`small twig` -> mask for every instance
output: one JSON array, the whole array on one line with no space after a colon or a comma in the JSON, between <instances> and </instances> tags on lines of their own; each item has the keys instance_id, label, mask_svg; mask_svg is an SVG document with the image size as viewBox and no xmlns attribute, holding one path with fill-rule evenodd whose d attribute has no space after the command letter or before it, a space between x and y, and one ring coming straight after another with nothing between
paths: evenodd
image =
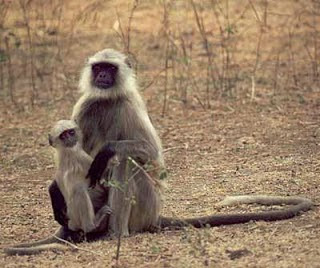
<instances>
[{"instance_id":1,"label":"small twig","mask_svg":"<svg viewBox=\"0 0 320 268\"><path fill-rule=\"evenodd\" d=\"M153 77L153 78L151 82L150 82L145 86L140 90L143 91L144 91L154 84L158 79L162 73L167 69L163 68ZM171 68L170 66L167 68Z\"/></svg>"},{"instance_id":2,"label":"small twig","mask_svg":"<svg viewBox=\"0 0 320 268\"><path fill-rule=\"evenodd\" d=\"M11 58L11 50L9 44L9 36L5 36L4 40L7 56L8 62L7 67L8 65L8 75L9 93L11 102L13 103L16 108L18 106L14 96L15 86L15 80L13 76L14 71L13 70L13 66Z\"/></svg>"},{"instance_id":3,"label":"small twig","mask_svg":"<svg viewBox=\"0 0 320 268\"><path fill-rule=\"evenodd\" d=\"M295 57L295 53L293 47L293 33L291 29L289 27L288 31L289 43L288 42L289 48L289 57L291 65L292 72L293 72L292 76L294 84L294 86L298 87L299 89L298 77L296 69Z\"/></svg>"},{"instance_id":4,"label":"small twig","mask_svg":"<svg viewBox=\"0 0 320 268\"><path fill-rule=\"evenodd\" d=\"M251 77L252 87L251 92L251 96L250 101L252 102L254 100L255 96L255 75L252 75Z\"/></svg>"},{"instance_id":5,"label":"small twig","mask_svg":"<svg viewBox=\"0 0 320 268\"><path fill-rule=\"evenodd\" d=\"M35 68L35 62L34 43L32 37L32 30L30 24L31 17L28 9L27 3L21 0L19 1L20 9L22 10L24 23L26 28L27 34L28 47L30 56L30 68L31 82L32 88L31 97L30 102L31 100L31 106L33 107L35 103L36 98L38 97L38 93L36 85Z\"/></svg>"},{"instance_id":6,"label":"small twig","mask_svg":"<svg viewBox=\"0 0 320 268\"><path fill-rule=\"evenodd\" d=\"M129 181L135 177L139 172L139 171L143 171L145 174L149 179L151 178L149 174L146 171L143 166L142 166L138 163L132 158L130 158L131 162L132 163L137 167L137 171L128 178L128 182Z\"/></svg>"},{"instance_id":7,"label":"small twig","mask_svg":"<svg viewBox=\"0 0 320 268\"><path fill-rule=\"evenodd\" d=\"M165 149L163 151L164 154L170 151L175 150L186 149L186 147L178 146L177 147L173 147Z\"/></svg>"},{"instance_id":8,"label":"small twig","mask_svg":"<svg viewBox=\"0 0 320 268\"><path fill-rule=\"evenodd\" d=\"M206 107L202 102L199 96L196 95L194 96L199 103L200 105L203 109L204 110L206 111Z\"/></svg>"},{"instance_id":9,"label":"small twig","mask_svg":"<svg viewBox=\"0 0 320 268\"><path fill-rule=\"evenodd\" d=\"M254 5L251 0L248 0L249 3L255 15L256 19L260 24L262 20L261 19Z\"/></svg>"},{"instance_id":10,"label":"small twig","mask_svg":"<svg viewBox=\"0 0 320 268\"><path fill-rule=\"evenodd\" d=\"M164 117L167 107L168 89L168 75L169 57L169 44L171 44L167 41L166 49L165 54L165 68L164 66L165 74L164 92L164 97L162 111L162 117Z\"/></svg>"},{"instance_id":11,"label":"small twig","mask_svg":"<svg viewBox=\"0 0 320 268\"><path fill-rule=\"evenodd\" d=\"M97 255L101 257L105 257L103 255L93 251L79 247L72 243L68 241L58 237L55 235L53 235L54 238L66 244L71 247L75 250L78 250L87 252L91 253L95 255Z\"/></svg>"},{"instance_id":12,"label":"small twig","mask_svg":"<svg viewBox=\"0 0 320 268\"><path fill-rule=\"evenodd\" d=\"M127 30L127 38L126 51L129 55L130 52L131 30L132 21L134 16L134 13L137 8L139 4L139 0L134 0L133 6L132 6L129 17L128 21Z\"/></svg>"},{"instance_id":13,"label":"small twig","mask_svg":"<svg viewBox=\"0 0 320 268\"><path fill-rule=\"evenodd\" d=\"M122 25L120 15L118 10L116 7L116 13L118 26L119 30L117 29L115 29L115 31L118 35L123 43L124 44L125 44L125 40L126 40L124 31Z\"/></svg>"},{"instance_id":14,"label":"small twig","mask_svg":"<svg viewBox=\"0 0 320 268\"><path fill-rule=\"evenodd\" d=\"M117 8L116 9L117 23L118 23L117 27L120 29L114 29L116 33L120 38L125 50L126 54L132 54L130 51L131 34L132 26L132 21L134 17L134 14L139 5L139 0L134 0L133 4L131 8L126 27L126 29L125 30L122 24L120 15Z\"/></svg>"},{"instance_id":15,"label":"small twig","mask_svg":"<svg viewBox=\"0 0 320 268\"><path fill-rule=\"evenodd\" d=\"M275 67L274 72L274 82L273 89L273 93L274 95L278 88L278 79L279 75L280 59L280 52L278 52L277 55Z\"/></svg>"},{"instance_id":16,"label":"small twig","mask_svg":"<svg viewBox=\"0 0 320 268\"><path fill-rule=\"evenodd\" d=\"M210 94L209 90L211 85L210 80L209 73L211 76L211 81L213 81L217 80L222 82L223 84L222 73L219 72L219 68L213 56L213 54L210 41L208 38L207 34L207 30L205 27L203 16L199 12L194 1L195 0L190 0L190 2L192 9L196 22L197 27L204 45L205 51L207 58L207 68L206 89L206 100L207 108L210 108ZM217 86L216 88L216 83L213 83L213 86L218 90Z\"/></svg>"},{"instance_id":17,"label":"small twig","mask_svg":"<svg viewBox=\"0 0 320 268\"><path fill-rule=\"evenodd\" d=\"M267 240L268 240L272 237L273 237L277 230L278 230L278 226L277 225L268 237Z\"/></svg>"},{"instance_id":18,"label":"small twig","mask_svg":"<svg viewBox=\"0 0 320 268\"><path fill-rule=\"evenodd\" d=\"M267 26L267 22L268 12L268 0L265 0L264 3L264 17L263 15L264 19L263 17L264 22L264 26Z\"/></svg>"}]
</instances>

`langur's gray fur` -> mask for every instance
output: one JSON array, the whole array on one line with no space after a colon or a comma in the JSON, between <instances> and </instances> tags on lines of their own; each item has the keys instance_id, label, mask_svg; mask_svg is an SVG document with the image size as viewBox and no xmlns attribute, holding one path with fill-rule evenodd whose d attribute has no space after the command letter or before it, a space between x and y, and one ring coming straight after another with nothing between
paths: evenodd
<instances>
[{"instance_id":1,"label":"langur's gray fur","mask_svg":"<svg viewBox=\"0 0 320 268\"><path fill-rule=\"evenodd\" d=\"M50 132L49 137L49 144L55 148L55 158L57 169L54 179L57 183L61 192L67 204L68 228L74 231L82 230L85 234L92 231L98 232L102 232L108 228L109 215L111 212L110 208L106 205L107 192L98 184L94 190L88 188L89 181L85 178L92 161L92 157L85 152L82 147L82 133L77 124L72 120L60 120L54 126ZM68 250L67 246L61 244L63 239L68 239L68 234L65 228L61 227L56 231L54 235L45 239L36 242L19 244L13 247L5 248L4 252L9 255L27 255L38 254L47 250ZM63 140L59 137L62 133L69 130L74 130L74 135Z\"/></svg>"},{"instance_id":2,"label":"langur's gray fur","mask_svg":"<svg viewBox=\"0 0 320 268\"><path fill-rule=\"evenodd\" d=\"M153 163L160 169L164 167L161 142L150 120L144 103L137 89L136 80L132 70L126 63L126 58L123 54L112 49L106 49L97 53L89 59L83 70L79 85L82 95L74 107L72 117L78 124L84 135L84 148L93 158L105 143L114 143L117 153L120 158L120 165L112 170L113 178L124 184L127 161L127 157L138 158L143 164L149 162ZM161 183L158 178L152 178L144 171L140 169L129 182L127 194L111 186L108 204L114 213L110 216L109 232L114 233L120 233L127 236L130 232L138 232L157 225L162 202ZM118 72L114 86L105 90L94 87L91 68L94 63L106 62L118 66ZM125 200L135 197L135 206ZM133 171L129 171L127 177L133 176Z\"/></svg>"},{"instance_id":3,"label":"langur's gray fur","mask_svg":"<svg viewBox=\"0 0 320 268\"><path fill-rule=\"evenodd\" d=\"M53 127L49 135L50 143L55 149L57 170L56 172L55 179L63 195L67 205L67 217L69 218L68 225L69 229L73 231L77 231L81 230L85 233L89 233L99 228L101 223L110 213L107 206L103 207L95 214L88 190L89 185L89 181L86 177L90 166L93 160L83 149L81 143L82 139L82 135L81 131L75 122L71 120L59 120ZM61 136L64 133L68 133L68 131L72 131L72 134L62 140Z\"/></svg>"}]
</instances>

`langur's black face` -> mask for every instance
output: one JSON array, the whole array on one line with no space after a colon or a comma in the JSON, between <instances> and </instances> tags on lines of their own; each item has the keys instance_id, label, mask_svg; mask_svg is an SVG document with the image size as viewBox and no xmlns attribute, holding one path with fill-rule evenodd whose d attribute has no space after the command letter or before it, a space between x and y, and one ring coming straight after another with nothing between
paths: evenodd
<instances>
[{"instance_id":1,"label":"langur's black face","mask_svg":"<svg viewBox=\"0 0 320 268\"><path fill-rule=\"evenodd\" d=\"M118 71L118 67L110 63L104 62L100 62L92 65L92 82L94 86L99 88L102 89L106 89L110 88L115 84L116 80L116 76Z\"/></svg>"},{"instance_id":2,"label":"langur's black face","mask_svg":"<svg viewBox=\"0 0 320 268\"><path fill-rule=\"evenodd\" d=\"M70 129L63 131L59 136L59 138L66 147L73 147L77 142L77 138L75 129Z\"/></svg>"},{"instance_id":3,"label":"langur's black face","mask_svg":"<svg viewBox=\"0 0 320 268\"><path fill-rule=\"evenodd\" d=\"M62 144L64 148L65 147L72 147L77 144L78 138L78 137L75 129L67 129L60 134L58 138L55 138L53 137L49 134L48 140L49 138L49 144L54 147L57 147L58 144Z\"/></svg>"}]
</instances>

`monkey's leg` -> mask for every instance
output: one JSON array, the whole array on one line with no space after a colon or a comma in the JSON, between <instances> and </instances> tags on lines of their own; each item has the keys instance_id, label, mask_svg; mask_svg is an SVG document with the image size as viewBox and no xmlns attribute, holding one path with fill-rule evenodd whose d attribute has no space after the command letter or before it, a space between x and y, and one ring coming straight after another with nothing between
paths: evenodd
<instances>
[{"instance_id":1,"label":"monkey's leg","mask_svg":"<svg viewBox=\"0 0 320 268\"><path fill-rule=\"evenodd\" d=\"M49 192L55 220L64 228L60 228L60 230L59 237L65 240L66 240L78 243L83 241L84 237L82 232L74 231L68 229L68 222L69 220L67 216L67 206L64 198L60 190L56 181L53 181L49 187Z\"/></svg>"},{"instance_id":2,"label":"monkey's leg","mask_svg":"<svg viewBox=\"0 0 320 268\"><path fill-rule=\"evenodd\" d=\"M105 205L96 213L94 221L96 227L95 228L93 231L94 232L102 232L106 230L107 230L109 222L110 216L112 212L111 208L107 205Z\"/></svg>"},{"instance_id":3,"label":"monkey's leg","mask_svg":"<svg viewBox=\"0 0 320 268\"><path fill-rule=\"evenodd\" d=\"M52 206L53 210L54 218L60 225L67 227L68 225L67 208L65 200L60 190L56 181L53 181L49 187L49 192Z\"/></svg>"},{"instance_id":4,"label":"monkey's leg","mask_svg":"<svg viewBox=\"0 0 320 268\"><path fill-rule=\"evenodd\" d=\"M104 214L104 212L108 213L111 210L107 204L108 203L109 191L109 187L103 187L103 185L97 184L95 188L89 188L88 191L94 208L95 214L95 221L97 228L91 232L86 234L86 240L89 241L93 241L101 238L106 236L108 234L109 228L109 221L110 215L108 214ZM97 217L97 222L96 220Z\"/></svg>"},{"instance_id":5,"label":"monkey's leg","mask_svg":"<svg viewBox=\"0 0 320 268\"><path fill-rule=\"evenodd\" d=\"M34 242L27 243L23 243L7 248L4 249L4 252L9 255L28 255L37 254L43 251L51 249L52 250L65 250L68 248L60 244L62 243L57 237L67 241L69 234L69 233L67 229L63 227L60 227L55 233L54 235L44 239Z\"/></svg>"},{"instance_id":6,"label":"monkey's leg","mask_svg":"<svg viewBox=\"0 0 320 268\"><path fill-rule=\"evenodd\" d=\"M34 242L26 243L22 243L9 248L5 248L4 251L7 255L29 255L38 254L44 251L51 250L58 250L65 251L70 247L67 247L62 240L71 241L71 242L78 243L84 241L84 236L77 232L71 232L68 228L64 227L60 227L55 233L54 235L44 239ZM97 238L99 237L94 237Z\"/></svg>"},{"instance_id":7,"label":"monkey's leg","mask_svg":"<svg viewBox=\"0 0 320 268\"><path fill-rule=\"evenodd\" d=\"M159 230L158 224L158 220L162 204L162 195L161 190L163 186L149 175L145 170L140 170L135 177L135 184L133 190L134 191L133 196L134 204L132 207L129 223L129 228L130 232L157 231Z\"/></svg>"},{"instance_id":8,"label":"monkey's leg","mask_svg":"<svg viewBox=\"0 0 320 268\"><path fill-rule=\"evenodd\" d=\"M129 230L128 226L131 209L131 204L129 201L128 195L122 192L118 189L113 188L111 189L110 190L110 194L109 205L111 209L114 213L110 215L109 224L109 228L110 234L115 235L117 235L116 236L120 234L123 236L128 236L129 234Z\"/></svg>"},{"instance_id":9,"label":"monkey's leg","mask_svg":"<svg viewBox=\"0 0 320 268\"><path fill-rule=\"evenodd\" d=\"M94 208L87 189L87 184L83 182L75 184L71 192L69 201L67 207L68 215L69 219L68 226L70 230L76 231L81 230L86 233L93 231L95 228L94 220L95 218Z\"/></svg>"},{"instance_id":10,"label":"monkey's leg","mask_svg":"<svg viewBox=\"0 0 320 268\"><path fill-rule=\"evenodd\" d=\"M113 168L112 173L111 181L116 185L109 188L109 195L108 204L111 209L113 213L110 215L109 226L109 230L111 234L127 236L129 235L129 230L128 225L131 212L132 202L132 196L134 184L134 180L130 180L130 173L128 169L128 165L126 160L120 162L119 166Z\"/></svg>"},{"instance_id":11,"label":"monkey's leg","mask_svg":"<svg viewBox=\"0 0 320 268\"><path fill-rule=\"evenodd\" d=\"M90 232L85 234L85 237L86 241L94 241L103 238L103 239L108 237L111 235L108 233L109 227L109 221L111 213L111 209L108 205L104 205L97 213L94 220L96 228Z\"/></svg>"},{"instance_id":12,"label":"monkey's leg","mask_svg":"<svg viewBox=\"0 0 320 268\"><path fill-rule=\"evenodd\" d=\"M68 219L66 217L66 205L63 197L60 191L56 182L54 181L49 188L50 195L55 215L55 219L63 216L63 221L61 221L67 225L60 228L55 232L53 236L37 241L33 242L23 243L4 249L4 252L9 255L29 255L38 254L44 251L49 250L66 250L68 247L62 245L63 242L56 238L58 238L76 243L83 242L85 237L82 232L75 232L68 229L67 226ZM101 208L107 201L107 197L105 189L100 186L98 186L90 191L90 196L92 200L94 207L97 209ZM105 226L101 225L103 233L96 233L96 232L87 234L86 239L90 241L98 239L105 235L108 229L107 222Z\"/></svg>"}]
</instances>

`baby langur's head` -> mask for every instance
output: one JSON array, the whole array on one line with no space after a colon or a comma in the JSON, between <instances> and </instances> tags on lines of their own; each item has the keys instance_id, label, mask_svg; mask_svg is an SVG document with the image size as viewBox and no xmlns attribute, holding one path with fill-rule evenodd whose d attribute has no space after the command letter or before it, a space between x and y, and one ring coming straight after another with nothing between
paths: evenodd
<instances>
[{"instance_id":1,"label":"baby langur's head","mask_svg":"<svg viewBox=\"0 0 320 268\"><path fill-rule=\"evenodd\" d=\"M79 140L80 142L81 138L81 132L78 126L74 121L70 120L59 120L53 127L48 137L49 139L49 144L53 147L58 149L59 148L70 148L76 145Z\"/></svg>"}]
</instances>

